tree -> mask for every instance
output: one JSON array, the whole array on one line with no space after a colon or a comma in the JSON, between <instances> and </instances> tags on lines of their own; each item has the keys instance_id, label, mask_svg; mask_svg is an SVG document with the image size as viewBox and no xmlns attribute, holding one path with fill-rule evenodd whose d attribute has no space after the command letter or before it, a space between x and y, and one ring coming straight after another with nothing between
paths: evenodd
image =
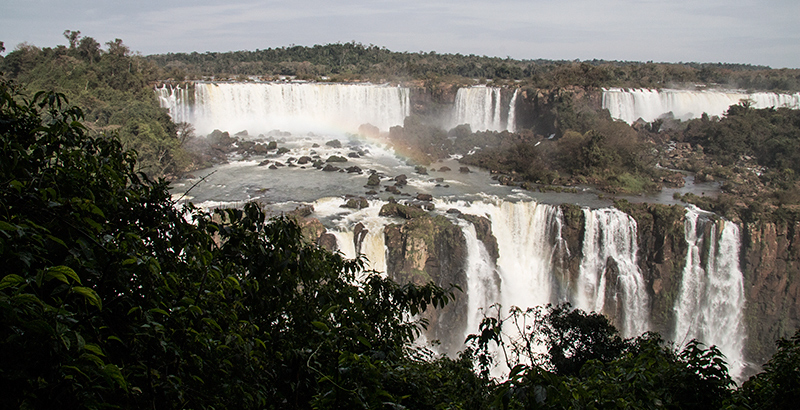
<instances>
[{"instance_id":1,"label":"tree","mask_svg":"<svg viewBox=\"0 0 800 410\"><path fill-rule=\"evenodd\" d=\"M31 100L16 92L12 85L2 81L0 88L0 191L0 263L5 268L0 283L0 384L6 388L0 399L3 408L242 408L379 407L389 402L400 406L419 391L414 382L433 387L444 374L464 373L470 362L442 361L433 364L412 354L411 344L425 321L411 319L431 305L440 307L452 299L452 292L433 286L399 285L374 273L361 273L363 261L343 259L303 240L299 227L290 219L268 220L257 204L209 213L189 206L179 211L171 200L167 184L136 173L136 154L125 150L114 136L91 136L81 124L82 110L68 106L63 94L37 93ZM436 400L459 402L460 381L451 382L451 393Z\"/></svg>"},{"instance_id":2,"label":"tree","mask_svg":"<svg viewBox=\"0 0 800 410\"><path fill-rule=\"evenodd\" d=\"M80 31L65 30L63 34L64 36L68 41L69 45L69 49L74 50L78 44L80 37Z\"/></svg>"},{"instance_id":3,"label":"tree","mask_svg":"<svg viewBox=\"0 0 800 410\"><path fill-rule=\"evenodd\" d=\"M743 385L739 393L740 403L754 409L794 409L800 401L800 329L798 329L792 337L780 339L777 343L777 351L764 367L764 371L754 376Z\"/></svg>"}]
</instances>

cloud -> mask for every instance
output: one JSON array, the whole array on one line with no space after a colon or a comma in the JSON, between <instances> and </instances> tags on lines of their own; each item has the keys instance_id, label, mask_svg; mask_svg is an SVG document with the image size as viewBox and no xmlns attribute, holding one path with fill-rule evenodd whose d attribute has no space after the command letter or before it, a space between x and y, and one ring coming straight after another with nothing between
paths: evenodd
<instances>
[{"instance_id":1,"label":"cloud","mask_svg":"<svg viewBox=\"0 0 800 410\"><path fill-rule=\"evenodd\" d=\"M670 61L725 61L800 67L800 31L796 19L800 12L800 3L795 0L756 1L752 0L543 0L447 1L439 0L373 1L353 0L333 2L317 0L237 1L226 3L202 0L119 2L29 0L8 5L0 20L0 38L9 46L23 40L42 46L64 44L63 29L76 29L103 42L120 37L133 49L146 54L185 51L222 51L354 41L383 46L396 51L430 51L521 58L606 59Z\"/></svg>"}]
</instances>

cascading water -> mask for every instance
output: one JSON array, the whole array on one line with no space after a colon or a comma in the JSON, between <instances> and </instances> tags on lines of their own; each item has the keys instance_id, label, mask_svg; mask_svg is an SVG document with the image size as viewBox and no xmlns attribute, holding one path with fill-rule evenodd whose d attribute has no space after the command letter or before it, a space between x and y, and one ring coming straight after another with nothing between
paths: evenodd
<instances>
[{"instance_id":1,"label":"cascading water","mask_svg":"<svg viewBox=\"0 0 800 410\"><path fill-rule=\"evenodd\" d=\"M369 207L360 210L349 212L340 208L341 198L325 198L314 202L315 216L322 218L330 218L339 215L333 223L335 227L329 230L335 236L338 250L342 252L345 257L352 259L359 255L365 255L368 261L367 268L383 273L387 272L386 257L386 250L384 234L384 227L390 223L387 218L379 216L379 212L384 202L376 200L369 201ZM356 227L359 223L365 232L360 238L356 238Z\"/></svg>"},{"instance_id":2,"label":"cascading water","mask_svg":"<svg viewBox=\"0 0 800 410\"><path fill-rule=\"evenodd\" d=\"M508 111L504 113L501 88L497 87L475 86L476 87L461 88L457 91L451 126L454 127L461 124L469 124L473 131L502 131L506 130L513 131L515 126L514 112L516 105L517 89L509 103Z\"/></svg>"},{"instance_id":3,"label":"cascading water","mask_svg":"<svg viewBox=\"0 0 800 410\"><path fill-rule=\"evenodd\" d=\"M679 294L674 308L675 314L675 330L673 336L674 341L682 345L695 338L708 345L716 345L728 360L731 377L739 378L745 366L743 355L745 332L743 321L744 297L743 275L739 267L739 251L740 243L738 226L734 223L722 220L715 221L710 219L694 206L686 209L685 232L687 245L686 263L683 273Z\"/></svg>"},{"instance_id":4,"label":"cascading water","mask_svg":"<svg viewBox=\"0 0 800 410\"><path fill-rule=\"evenodd\" d=\"M474 225L462 220L460 224L465 237L467 248L467 256L466 267L467 285L465 290L468 300L467 331L464 337L477 331L484 316L491 314L487 310L493 305L499 302L500 280L494 263L485 245L478 239Z\"/></svg>"},{"instance_id":5,"label":"cascading water","mask_svg":"<svg viewBox=\"0 0 800 410\"><path fill-rule=\"evenodd\" d=\"M251 133L265 133L275 129L298 132L357 132L360 125L368 123L386 131L390 126L401 125L410 112L409 92L408 88L367 84L274 83L205 83L199 82L194 84L194 103L185 97L171 98L166 87L156 89L162 106L169 109L174 122L190 122L200 134L206 134L216 129L234 132L245 130Z\"/></svg>"},{"instance_id":6,"label":"cascading water","mask_svg":"<svg viewBox=\"0 0 800 410\"><path fill-rule=\"evenodd\" d=\"M583 310L601 312L612 318L623 335L628 337L637 335L649 329L648 299L645 287L645 282L637 264L637 228L635 220L630 216L615 208L592 210L584 208L585 230L581 261L574 298L575 306Z\"/></svg>"},{"instance_id":7,"label":"cascading water","mask_svg":"<svg viewBox=\"0 0 800 410\"><path fill-rule=\"evenodd\" d=\"M510 132L516 132L516 104L518 96L519 89L515 89L510 101L509 106L509 111L507 125L507 130Z\"/></svg>"},{"instance_id":8,"label":"cascading water","mask_svg":"<svg viewBox=\"0 0 800 410\"><path fill-rule=\"evenodd\" d=\"M161 87L155 89L161 107L168 109L173 122L178 123L184 122L191 123L193 119L191 102L188 89L184 86L169 86L165 84Z\"/></svg>"},{"instance_id":9,"label":"cascading water","mask_svg":"<svg viewBox=\"0 0 800 410\"><path fill-rule=\"evenodd\" d=\"M516 202L487 200L479 202L438 202L437 207L457 209L464 213L485 216L491 221L493 234L497 240L499 257L497 261L497 269L501 279L500 298L496 300L506 309L512 306L525 308L559 301L557 290L563 273L561 269L564 256L567 251L561 233L563 215L559 207L530 201L520 201Z\"/></svg>"},{"instance_id":10,"label":"cascading water","mask_svg":"<svg viewBox=\"0 0 800 410\"><path fill-rule=\"evenodd\" d=\"M603 90L602 104L603 108L608 109L612 118L620 119L630 124L641 118L647 122L651 122L666 114L671 112L676 119L685 120L700 117L704 112L713 117L723 115L731 105L739 104L741 100L750 100L754 108L786 107L794 109L800 109L800 93L790 94L782 94L763 92L755 93L712 91L631 89L629 90L613 88Z\"/></svg>"}]
</instances>

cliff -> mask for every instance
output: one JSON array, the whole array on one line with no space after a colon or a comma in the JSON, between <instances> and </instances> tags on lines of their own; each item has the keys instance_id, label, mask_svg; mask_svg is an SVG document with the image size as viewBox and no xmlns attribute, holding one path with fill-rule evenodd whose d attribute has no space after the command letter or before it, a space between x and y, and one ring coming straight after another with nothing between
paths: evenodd
<instances>
[{"instance_id":1,"label":"cliff","mask_svg":"<svg viewBox=\"0 0 800 410\"><path fill-rule=\"evenodd\" d=\"M791 336L800 325L800 222L770 222L762 221L745 224L742 234L742 265L745 281L745 293L747 300L745 315L748 331L747 350L752 353L750 358L756 363L765 363L775 351L775 339Z\"/></svg>"}]
</instances>

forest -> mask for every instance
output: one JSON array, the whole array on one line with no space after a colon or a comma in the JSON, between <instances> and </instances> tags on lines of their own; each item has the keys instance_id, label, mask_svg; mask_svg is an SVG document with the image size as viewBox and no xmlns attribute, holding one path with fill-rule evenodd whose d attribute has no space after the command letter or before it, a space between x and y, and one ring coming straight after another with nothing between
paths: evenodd
<instances>
[{"instance_id":1,"label":"forest","mask_svg":"<svg viewBox=\"0 0 800 410\"><path fill-rule=\"evenodd\" d=\"M405 409L664 408L789 409L800 399L800 331L776 342L776 353L759 373L737 386L728 373L725 358L715 347L693 342L680 350L653 332L625 340L604 316L561 305L515 310L510 316L488 315L458 357L440 357L413 342L428 323L417 314L450 303L460 288L396 283L364 268L364 259L347 260L305 240L293 217L268 219L258 205L211 211L174 205L167 180L200 165L186 145L196 137L186 124L174 124L154 99L153 85L167 79L273 77L284 75L327 81L417 81L430 88L442 83L513 82L530 89L652 87L699 82L756 89L794 91L800 89L798 71L726 64L520 61L487 57L391 52L382 48L351 43L227 53L137 55L118 39L102 44L75 31L66 31L67 45L50 48L22 44L0 60L0 261L6 268L0 283L0 380L6 391L0 398L3 408L165 408L378 408ZM464 161L498 171L506 181L533 189L591 181L610 192L655 190L670 174L656 167L668 142L697 144L703 148L673 160L675 167L726 180L726 193L717 199L689 197L683 199L740 221L767 218L797 221L800 126L800 112L780 109L755 110L745 103L731 108L725 117L629 126L587 106L571 92L554 92L551 105L556 138L548 141L536 126L518 133L474 133L466 126L443 131L413 116L387 135L399 149L415 153L420 163L467 150L480 140L484 148ZM494 365L509 370L504 377L492 377ZM763 167L758 177L746 170ZM504 356L489 354L499 345ZM518 333L511 341L500 335Z\"/></svg>"}]
</instances>

